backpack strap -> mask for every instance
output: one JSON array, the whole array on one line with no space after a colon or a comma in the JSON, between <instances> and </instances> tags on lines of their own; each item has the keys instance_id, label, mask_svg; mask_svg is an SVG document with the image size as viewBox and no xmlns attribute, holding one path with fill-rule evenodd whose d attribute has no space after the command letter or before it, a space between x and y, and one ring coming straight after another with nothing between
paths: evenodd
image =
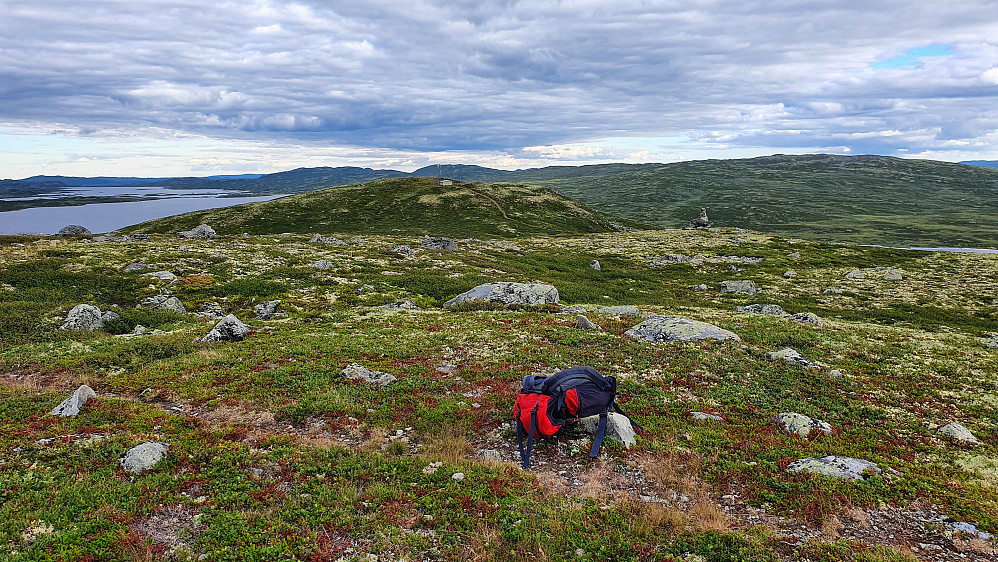
<instances>
[{"instance_id":1,"label":"backpack strap","mask_svg":"<svg viewBox=\"0 0 998 562\"><path fill-rule=\"evenodd\" d=\"M536 404L531 411L530 423L527 435L527 443L525 453L521 448L521 459L523 464L523 468L529 468L529 461L532 449L535 431L537 424L537 415L539 404Z\"/></svg>"},{"instance_id":2,"label":"backpack strap","mask_svg":"<svg viewBox=\"0 0 998 562\"><path fill-rule=\"evenodd\" d=\"M625 413L623 411L615 401L614 401L612 405L613 411L627 418L629 422L634 428L640 432L645 432L644 428L638 424Z\"/></svg>"},{"instance_id":3,"label":"backpack strap","mask_svg":"<svg viewBox=\"0 0 998 562\"><path fill-rule=\"evenodd\" d=\"M595 458L598 456L605 433L608 417L609 409L599 414L600 417L598 427L590 453L590 458Z\"/></svg>"}]
</instances>

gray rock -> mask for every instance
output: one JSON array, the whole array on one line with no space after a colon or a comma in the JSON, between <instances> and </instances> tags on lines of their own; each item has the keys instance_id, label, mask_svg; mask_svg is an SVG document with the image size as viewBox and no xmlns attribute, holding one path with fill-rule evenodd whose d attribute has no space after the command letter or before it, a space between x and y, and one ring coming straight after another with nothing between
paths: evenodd
<instances>
[{"instance_id":1,"label":"gray rock","mask_svg":"<svg viewBox=\"0 0 998 562\"><path fill-rule=\"evenodd\" d=\"M976 444L979 442L977 439L966 427L959 423L954 422L940 427L937 431L938 434L949 437L966 444Z\"/></svg>"},{"instance_id":2,"label":"gray rock","mask_svg":"<svg viewBox=\"0 0 998 562\"><path fill-rule=\"evenodd\" d=\"M168 281L172 281L177 277L171 272L167 271L159 271L143 274L145 276L153 277L161 280Z\"/></svg>"},{"instance_id":3,"label":"gray rock","mask_svg":"<svg viewBox=\"0 0 998 562\"><path fill-rule=\"evenodd\" d=\"M403 300L387 304L377 307L378 309L383 310L421 310L421 308L413 302L408 300Z\"/></svg>"},{"instance_id":4,"label":"gray rock","mask_svg":"<svg viewBox=\"0 0 998 562\"><path fill-rule=\"evenodd\" d=\"M741 292L749 294L755 294L757 291L754 281L748 280L727 280L720 283L722 293L737 292Z\"/></svg>"},{"instance_id":5,"label":"gray rock","mask_svg":"<svg viewBox=\"0 0 998 562\"><path fill-rule=\"evenodd\" d=\"M200 341L205 342L213 342L226 341L235 342L243 340L250 330L248 326L239 320L236 316L229 314L215 325Z\"/></svg>"},{"instance_id":6,"label":"gray rock","mask_svg":"<svg viewBox=\"0 0 998 562\"><path fill-rule=\"evenodd\" d=\"M204 317L214 319L220 319L225 317L226 313L218 303L214 302L204 302L201 307L200 311L195 314L199 317Z\"/></svg>"},{"instance_id":7,"label":"gray rock","mask_svg":"<svg viewBox=\"0 0 998 562\"><path fill-rule=\"evenodd\" d=\"M60 327L59 330L74 330L93 331L104 327L101 311L95 306L84 304L80 304L73 307Z\"/></svg>"},{"instance_id":8,"label":"gray rock","mask_svg":"<svg viewBox=\"0 0 998 562\"><path fill-rule=\"evenodd\" d=\"M836 369L830 369L828 373L828 375L832 378L842 378L843 376L842 372L840 370Z\"/></svg>"},{"instance_id":9,"label":"gray rock","mask_svg":"<svg viewBox=\"0 0 998 562\"><path fill-rule=\"evenodd\" d=\"M421 243L421 247L429 249L452 251L458 251L459 248L456 242L449 238L443 237L432 237L426 236Z\"/></svg>"},{"instance_id":10,"label":"gray rock","mask_svg":"<svg viewBox=\"0 0 998 562\"><path fill-rule=\"evenodd\" d=\"M739 312L766 315L784 316L786 314L782 307L774 304L763 304L756 303L743 306L736 306L735 311Z\"/></svg>"},{"instance_id":11,"label":"gray rock","mask_svg":"<svg viewBox=\"0 0 998 562\"><path fill-rule=\"evenodd\" d=\"M729 241L736 244L743 244L744 242L744 240L740 238L737 237L732 239Z\"/></svg>"},{"instance_id":12,"label":"gray rock","mask_svg":"<svg viewBox=\"0 0 998 562\"><path fill-rule=\"evenodd\" d=\"M639 309L635 306L631 305L620 305L616 306L604 307L594 311L598 314L618 316L627 315L636 316L640 315Z\"/></svg>"},{"instance_id":13,"label":"gray rock","mask_svg":"<svg viewBox=\"0 0 998 562\"><path fill-rule=\"evenodd\" d=\"M821 420L811 418L805 415L793 412L785 412L778 414L775 418L775 422L780 428L789 433L798 435L802 437L807 437L811 431L820 431L830 436L832 430L831 426L827 423Z\"/></svg>"},{"instance_id":14,"label":"gray rock","mask_svg":"<svg viewBox=\"0 0 998 562\"><path fill-rule=\"evenodd\" d=\"M275 311L282 301L280 300L268 300L256 305L253 310L259 320L269 320L278 317L286 317L287 313L279 313Z\"/></svg>"},{"instance_id":15,"label":"gray rock","mask_svg":"<svg viewBox=\"0 0 998 562\"><path fill-rule=\"evenodd\" d=\"M508 305L514 304L527 305L558 304L559 297L557 289L550 285L535 283L494 282L480 285L445 302L443 307L448 308L464 302L481 301L496 302Z\"/></svg>"},{"instance_id":16,"label":"gray rock","mask_svg":"<svg viewBox=\"0 0 998 562\"><path fill-rule=\"evenodd\" d=\"M140 325L136 325L134 329L133 330L132 335L137 336L145 335L145 334L149 332L149 329L144 326Z\"/></svg>"},{"instance_id":17,"label":"gray rock","mask_svg":"<svg viewBox=\"0 0 998 562\"><path fill-rule=\"evenodd\" d=\"M195 239L208 239L215 238L217 235L214 229L205 224L202 224L197 227L189 231L185 231L179 232L179 235L186 238Z\"/></svg>"},{"instance_id":18,"label":"gray rock","mask_svg":"<svg viewBox=\"0 0 998 562\"><path fill-rule=\"evenodd\" d=\"M329 270L334 268L335 266L333 263L327 260L322 259L312 263L307 266L314 269L325 270Z\"/></svg>"},{"instance_id":19,"label":"gray rock","mask_svg":"<svg viewBox=\"0 0 998 562\"><path fill-rule=\"evenodd\" d=\"M672 264L681 264L702 265L703 261L699 258L695 258L680 254L667 254L662 256L653 258L650 260L652 265L660 266Z\"/></svg>"},{"instance_id":20,"label":"gray rock","mask_svg":"<svg viewBox=\"0 0 998 562\"><path fill-rule=\"evenodd\" d=\"M700 291L704 290L708 290L710 288L705 284L698 284L700 285L693 286L692 289Z\"/></svg>"},{"instance_id":21,"label":"gray rock","mask_svg":"<svg viewBox=\"0 0 998 562\"><path fill-rule=\"evenodd\" d=\"M698 218L691 220L688 229L704 229L710 227L710 223L705 208L701 208Z\"/></svg>"},{"instance_id":22,"label":"gray rock","mask_svg":"<svg viewBox=\"0 0 998 562\"><path fill-rule=\"evenodd\" d=\"M90 387L86 385L82 385L70 396L52 410L49 415L68 417L76 417L89 400L96 397L95 391Z\"/></svg>"},{"instance_id":23,"label":"gray rock","mask_svg":"<svg viewBox=\"0 0 998 562\"><path fill-rule=\"evenodd\" d=\"M408 245L397 245L392 248L392 252L400 255L407 256L414 256L415 254L414 250Z\"/></svg>"},{"instance_id":24,"label":"gray rock","mask_svg":"<svg viewBox=\"0 0 998 562\"><path fill-rule=\"evenodd\" d=\"M884 281L899 281L903 279L903 275L902 271L895 269L888 269L883 278Z\"/></svg>"},{"instance_id":25,"label":"gray rock","mask_svg":"<svg viewBox=\"0 0 998 562\"><path fill-rule=\"evenodd\" d=\"M158 295L145 298L140 302L137 308L144 308L152 310L162 310L174 312L180 314L186 314L186 309L177 297L165 295Z\"/></svg>"},{"instance_id":26,"label":"gray rock","mask_svg":"<svg viewBox=\"0 0 998 562\"><path fill-rule=\"evenodd\" d=\"M770 361L774 361L781 360L807 368L817 367L818 365L804 358L800 353L793 349L788 347L777 351L767 353L766 358Z\"/></svg>"},{"instance_id":27,"label":"gray rock","mask_svg":"<svg viewBox=\"0 0 998 562\"><path fill-rule=\"evenodd\" d=\"M654 342L697 341L708 339L741 341L736 334L707 323L683 317L668 315L657 315L649 318L635 326L625 332L627 336L639 340Z\"/></svg>"},{"instance_id":28,"label":"gray rock","mask_svg":"<svg viewBox=\"0 0 998 562\"><path fill-rule=\"evenodd\" d=\"M690 417L698 421L723 421L722 417L712 414L696 411L690 413Z\"/></svg>"},{"instance_id":29,"label":"gray rock","mask_svg":"<svg viewBox=\"0 0 998 562\"><path fill-rule=\"evenodd\" d=\"M790 270L787 271L783 273L783 278L791 279L795 278L799 275L794 271Z\"/></svg>"},{"instance_id":30,"label":"gray rock","mask_svg":"<svg viewBox=\"0 0 998 562\"><path fill-rule=\"evenodd\" d=\"M793 259L800 258L800 253L798 252L793 252L786 255L788 256L786 257L795 258Z\"/></svg>"},{"instance_id":31,"label":"gray rock","mask_svg":"<svg viewBox=\"0 0 998 562\"><path fill-rule=\"evenodd\" d=\"M601 271L601 267L599 261L597 260L592 260L589 265L593 269L597 271Z\"/></svg>"},{"instance_id":32,"label":"gray rock","mask_svg":"<svg viewBox=\"0 0 998 562\"><path fill-rule=\"evenodd\" d=\"M341 240L335 236L330 237L326 237L319 234L315 234L310 240L311 243L315 243L331 245L347 245L347 242Z\"/></svg>"},{"instance_id":33,"label":"gray rock","mask_svg":"<svg viewBox=\"0 0 998 562\"><path fill-rule=\"evenodd\" d=\"M870 473L878 474L882 472L875 463L860 459L838 456L826 456L824 457L810 457L801 459L790 464L786 470L790 472L808 472L834 478L857 480L865 479L866 475Z\"/></svg>"},{"instance_id":34,"label":"gray rock","mask_svg":"<svg viewBox=\"0 0 998 562\"><path fill-rule=\"evenodd\" d=\"M113 311L102 311L101 318L104 323L111 322L120 319L120 315Z\"/></svg>"},{"instance_id":35,"label":"gray rock","mask_svg":"<svg viewBox=\"0 0 998 562\"><path fill-rule=\"evenodd\" d=\"M366 244L367 240L363 238L358 236L355 236L348 240L348 244L353 245L361 245Z\"/></svg>"},{"instance_id":36,"label":"gray rock","mask_svg":"<svg viewBox=\"0 0 998 562\"><path fill-rule=\"evenodd\" d=\"M845 277L847 279L853 279L860 280L865 279L865 273L857 269L854 269L846 274Z\"/></svg>"},{"instance_id":37,"label":"gray rock","mask_svg":"<svg viewBox=\"0 0 998 562\"><path fill-rule=\"evenodd\" d=\"M822 320L816 314L809 312L803 312L805 313L800 313L789 315L789 318L793 320L801 323L815 326L820 327L822 326Z\"/></svg>"},{"instance_id":38,"label":"gray rock","mask_svg":"<svg viewBox=\"0 0 998 562\"><path fill-rule=\"evenodd\" d=\"M340 373L347 378L355 380L360 380L384 386L396 381L396 377L390 374L383 372L371 370L356 363L353 363L346 366Z\"/></svg>"},{"instance_id":39,"label":"gray rock","mask_svg":"<svg viewBox=\"0 0 998 562\"><path fill-rule=\"evenodd\" d=\"M572 306L564 307L559 310L559 314L583 314L587 312L584 306L574 305Z\"/></svg>"},{"instance_id":40,"label":"gray rock","mask_svg":"<svg viewBox=\"0 0 998 562\"><path fill-rule=\"evenodd\" d=\"M354 292L359 294L376 291L376 289L373 285L367 284L363 284L362 286L357 288Z\"/></svg>"},{"instance_id":41,"label":"gray rock","mask_svg":"<svg viewBox=\"0 0 998 562\"><path fill-rule=\"evenodd\" d=\"M127 273L146 270L147 269L154 269L155 266L139 262L132 262L124 267L123 271Z\"/></svg>"},{"instance_id":42,"label":"gray rock","mask_svg":"<svg viewBox=\"0 0 998 562\"><path fill-rule=\"evenodd\" d=\"M61 236L84 235L92 235L91 231L85 227L80 225L68 225L59 230L58 235Z\"/></svg>"},{"instance_id":43,"label":"gray rock","mask_svg":"<svg viewBox=\"0 0 998 562\"><path fill-rule=\"evenodd\" d=\"M147 234L143 234L139 233L141 234L136 234L128 235L131 241L151 241L151 236Z\"/></svg>"},{"instance_id":44,"label":"gray rock","mask_svg":"<svg viewBox=\"0 0 998 562\"><path fill-rule=\"evenodd\" d=\"M983 345L988 348L993 349L998 349L998 335L991 338L983 341Z\"/></svg>"},{"instance_id":45,"label":"gray rock","mask_svg":"<svg viewBox=\"0 0 998 562\"><path fill-rule=\"evenodd\" d=\"M988 540L992 539L994 535L978 529L974 524L963 522L953 522L949 525L956 531L965 533L983 540Z\"/></svg>"},{"instance_id":46,"label":"gray rock","mask_svg":"<svg viewBox=\"0 0 998 562\"><path fill-rule=\"evenodd\" d=\"M614 412L608 414L606 427L604 438L615 442L622 445L628 449L636 444L635 433L633 428L627 417ZM594 415L579 420L580 427L585 431L591 434L595 434L598 430L600 415Z\"/></svg>"},{"instance_id":47,"label":"gray rock","mask_svg":"<svg viewBox=\"0 0 998 562\"><path fill-rule=\"evenodd\" d=\"M823 294L842 294L843 290L842 289L832 288L828 288L823 291Z\"/></svg>"},{"instance_id":48,"label":"gray rock","mask_svg":"<svg viewBox=\"0 0 998 562\"><path fill-rule=\"evenodd\" d=\"M122 466L126 471L134 474L138 474L151 469L157 464L166 458L169 446L167 444L158 442L146 442L138 445L129 450L120 460Z\"/></svg>"},{"instance_id":49,"label":"gray rock","mask_svg":"<svg viewBox=\"0 0 998 562\"><path fill-rule=\"evenodd\" d=\"M577 315L575 326L578 329L584 329L588 330L595 329L600 329L600 327L592 322L585 316L580 314L581 315Z\"/></svg>"}]
</instances>

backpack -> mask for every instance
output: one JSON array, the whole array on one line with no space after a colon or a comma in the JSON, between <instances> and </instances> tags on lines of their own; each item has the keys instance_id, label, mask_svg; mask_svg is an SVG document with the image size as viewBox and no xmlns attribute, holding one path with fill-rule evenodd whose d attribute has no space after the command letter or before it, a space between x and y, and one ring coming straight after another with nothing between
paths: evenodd
<instances>
[{"instance_id":1,"label":"backpack","mask_svg":"<svg viewBox=\"0 0 998 562\"><path fill-rule=\"evenodd\" d=\"M605 377L590 366L576 366L560 372L550 377L531 375L524 378L522 387L513 409L513 415L517 428L518 445L523 467L528 468L534 437L552 436L567 424L574 424L578 419L594 415L600 415L598 427L590 453L590 458L596 458L600 450L606 427L608 415L612 410L627 417L616 404L617 381L613 376ZM628 421L638 430L644 430L628 417Z\"/></svg>"}]
</instances>

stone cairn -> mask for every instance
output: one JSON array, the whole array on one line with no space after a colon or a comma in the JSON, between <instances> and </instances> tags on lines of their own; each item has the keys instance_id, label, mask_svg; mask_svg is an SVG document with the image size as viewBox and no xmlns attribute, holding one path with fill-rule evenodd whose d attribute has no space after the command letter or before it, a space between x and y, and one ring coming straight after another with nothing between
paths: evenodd
<instances>
[{"instance_id":1,"label":"stone cairn","mask_svg":"<svg viewBox=\"0 0 998 562\"><path fill-rule=\"evenodd\" d=\"M709 220L705 208L701 208L699 217L691 221L688 228L693 229L709 228L710 226Z\"/></svg>"}]
</instances>

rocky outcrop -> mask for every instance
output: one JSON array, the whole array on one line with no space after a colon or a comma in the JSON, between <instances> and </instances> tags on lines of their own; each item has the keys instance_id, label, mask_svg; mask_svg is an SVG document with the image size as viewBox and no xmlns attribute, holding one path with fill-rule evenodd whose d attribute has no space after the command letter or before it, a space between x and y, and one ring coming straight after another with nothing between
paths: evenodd
<instances>
[{"instance_id":1,"label":"rocky outcrop","mask_svg":"<svg viewBox=\"0 0 998 562\"><path fill-rule=\"evenodd\" d=\"M444 307L449 308L461 303L476 301L496 302L507 305L531 305L558 304L559 296L557 289L551 285L534 283L494 282L480 285L445 302Z\"/></svg>"},{"instance_id":2,"label":"rocky outcrop","mask_svg":"<svg viewBox=\"0 0 998 562\"><path fill-rule=\"evenodd\" d=\"M67 225L58 231L58 236L92 235L91 231L85 227L81 225Z\"/></svg>"},{"instance_id":3,"label":"rocky outcrop","mask_svg":"<svg viewBox=\"0 0 998 562\"><path fill-rule=\"evenodd\" d=\"M790 472L807 472L828 477L855 480L864 480L868 474L878 474L882 471L876 464L869 461L849 457L835 456L802 458L788 465L786 470Z\"/></svg>"},{"instance_id":4,"label":"rocky outcrop","mask_svg":"<svg viewBox=\"0 0 998 562\"><path fill-rule=\"evenodd\" d=\"M199 340L202 342L215 342L224 341L235 342L243 340L250 331L250 327L240 321L236 316L229 314L214 326L204 337Z\"/></svg>"},{"instance_id":5,"label":"rocky outcrop","mask_svg":"<svg viewBox=\"0 0 998 562\"><path fill-rule=\"evenodd\" d=\"M415 256L414 250L408 245L396 245L391 250L395 253L404 256L410 257Z\"/></svg>"},{"instance_id":6,"label":"rocky outcrop","mask_svg":"<svg viewBox=\"0 0 998 562\"><path fill-rule=\"evenodd\" d=\"M180 314L186 314L186 309L177 297L165 295L158 295L144 298L136 308L144 308L152 310L162 310L174 312Z\"/></svg>"},{"instance_id":7,"label":"rocky outcrop","mask_svg":"<svg viewBox=\"0 0 998 562\"><path fill-rule=\"evenodd\" d=\"M626 416L614 412L608 413L604 438L615 442L623 446L628 449L636 444L635 432L630 422ZM594 415L579 420L580 427L588 433L593 434L597 433L600 416Z\"/></svg>"},{"instance_id":8,"label":"rocky outcrop","mask_svg":"<svg viewBox=\"0 0 998 562\"><path fill-rule=\"evenodd\" d=\"M748 280L727 280L720 283L720 289L722 293L739 292L750 294L755 294L757 291L754 281Z\"/></svg>"},{"instance_id":9,"label":"rocky outcrop","mask_svg":"<svg viewBox=\"0 0 998 562\"><path fill-rule=\"evenodd\" d=\"M160 462L166 458L169 446L167 444L158 442L145 442L134 447L127 452L120 460L122 467L128 472L135 474L139 474L153 468Z\"/></svg>"},{"instance_id":10,"label":"rocky outcrop","mask_svg":"<svg viewBox=\"0 0 998 562\"><path fill-rule=\"evenodd\" d=\"M683 317L668 315L659 315L648 318L625 332L627 336L639 340L654 342L696 341L708 339L741 341L739 337L733 333L708 323Z\"/></svg>"},{"instance_id":11,"label":"rocky outcrop","mask_svg":"<svg viewBox=\"0 0 998 562\"><path fill-rule=\"evenodd\" d=\"M349 244L335 236L327 237L323 236L319 234L315 234L310 240L311 243L331 245L339 245L344 246Z\"/></svg>"},{"instance_id":12,"label":"rocky outcrop","mask_svg":"<svg viewBox=\"0 0 998 562\"><path fill-rule=\"evenodd\" d=\"M282 301L280 300L268 300L256 305L253 310L259 320L268 320L281 317L287 317L287 313L279 313L275 311Z\"/></svg>"},{"instance_id":13,"label":"rocky outcrop","mask_svg":"<svg viewBox=\"0 0 998 562\"><path fill-rule=\"evenodd\" d=\"M82 385L70 396L52 410L49 415L68 417L74 417L80 414L81 410L89 400L96 397L95 391L90 387L86 385Z\"/></svg>"},{"instance_id":14,"label":"rocky outcrop","mask_svg":"<svg viewBox=\"0 0 998 562\"><path fill-rule=\"evenodd\" d=\"M443 237L432 237L426 236L421 243L421 247L427 249L435 250L458 251L459 248L456 242L449 238Z\"/></svg>"},{"instance_id":15,"label":"rocky outcrop","mask_svg":"<svg viewBox=\"0 0 998 562\"><path fill-rule=\"evenodd\" d=\"M197 227L189 231L183 231L179 232L179 235L185 238L194 239L211 239L216 237L217 235L214 229L205 224L202 224Z\"/></svg>"},{"instance_id":16,"label":"rocky outcrop","mask_svg":"<svg viewBox=\"0 0 998 562\"><path fill-rule=\"evenodd\" d=\"M794 412L785 412L777 415L774 421L779 427L788 433L798 435L802 437L808 437L812 431L819 431L828 435L832 430L830 425L824 421L812 418L805 415Z\"/></svg>"},{"instance_id":17,"label":"rocky outcrop","mask_svg":"<svg viewBox=\"0 0 998 562\"><path fill-rule=\"evenodd\" d=\"M965 444L976 444L979 442L975 436L966 427L959 423L953 422L938 428L937 433L954 439Z\"/></svg>"},{"instance_id":18,"label":"rocky outcrop","mask_svg":"<svg viewBox=\"0 0 998 562\"><path fill-rule=\"evenodd\" d=\"M786 313L779 305L771 304L760 304L756 303L743 306L736 306L735 311L739 312L766 315L784 316Z\"/></svg>"},{"instance_id":19,"label":"rocky outcrop","mask_svg":"<svg viewBox=\"0 0 998 562\"><path fill-rule=\"evenodd\" d=\"M346 366L340 373L347 378L377 384L381 386L386 386L397 380L395 376L384 372L371 370L359 364L353 363Z\"/></svg>"},{"instance_id":20,"label":"rocky outcrop","mask_svg":"<svg viewBox=\"0 0 998 562\"><path fill-rule=\"evenodd\" d=\"M80 304L73 307L69 312L59 330L73 330L90 331L103 329L104 325L100 309L95 306L84 304Z\"/></svg>"},{"instance_id":21,"label":"rocky outcrop","mask_svg":"<svg viewBox=\"0 0 998 562\"><path fill-rule=\"evenodd\" d=\"M323 270L329 270L334 268L335 266L333 263L327 260L322 259L312 263L307 267L314 269Z\"/></svg>"}]
</instances>

